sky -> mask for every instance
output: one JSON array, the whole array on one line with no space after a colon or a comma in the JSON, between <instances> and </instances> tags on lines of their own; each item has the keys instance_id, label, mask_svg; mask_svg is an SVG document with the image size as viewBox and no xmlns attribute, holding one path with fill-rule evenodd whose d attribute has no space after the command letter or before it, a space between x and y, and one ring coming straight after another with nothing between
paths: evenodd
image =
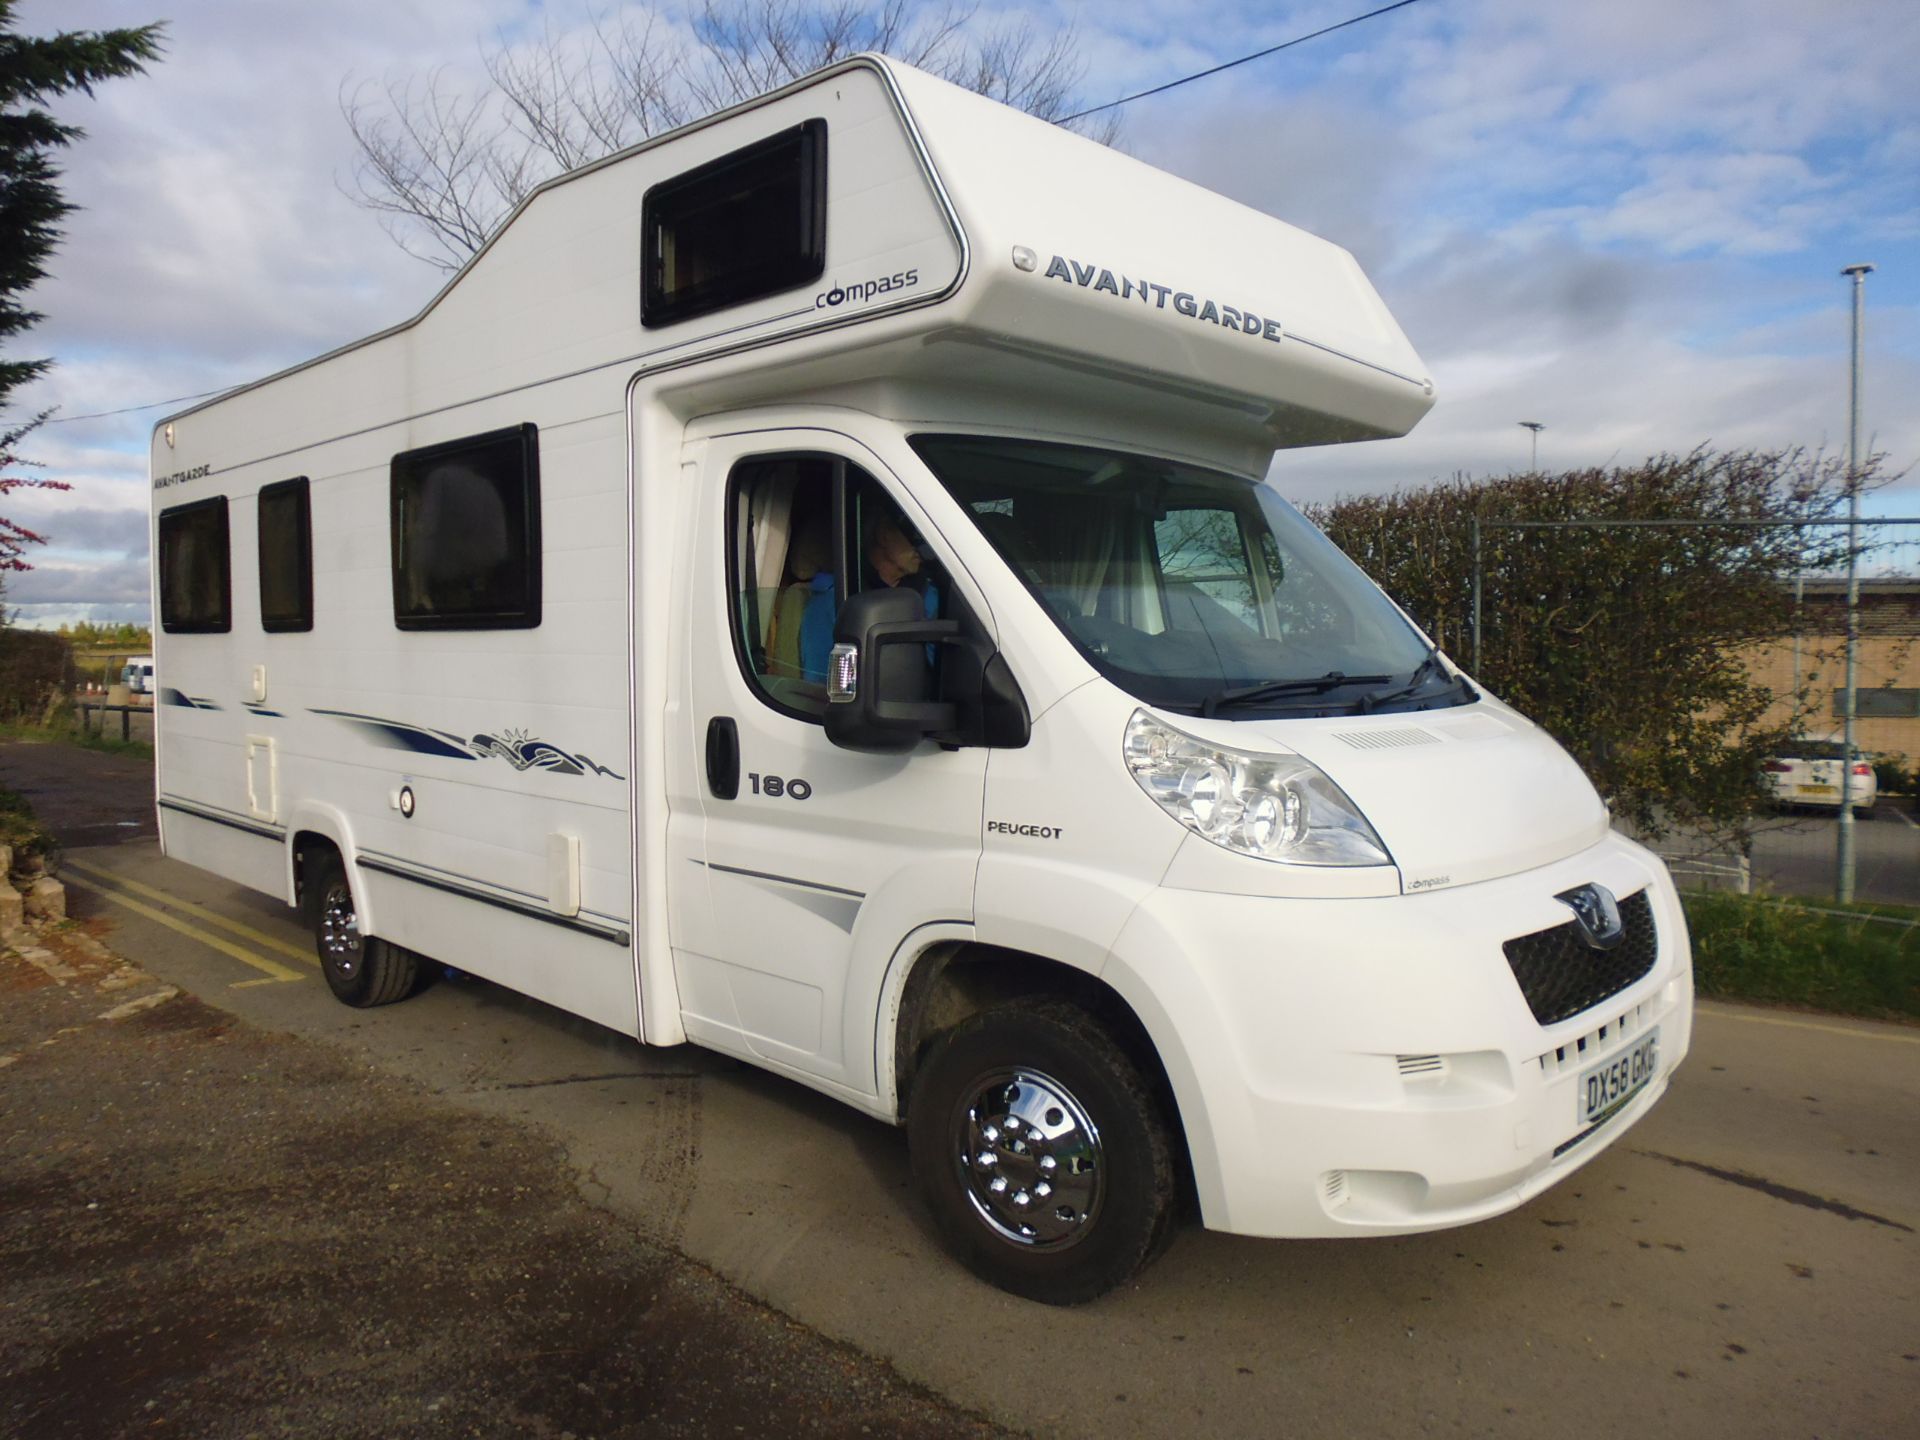
<instances>
[{"instance_id":1,"label":"sky","mask_svg":"<svg viewBox=\"0 0 1920 1440\"><path fill-rule=\"evenodd\" d=\"M1528 468L1534 420L1543 470L1623 463L1700 446L1845 451L1851 294L1842 267L1869 261L1862 412L1867 442L1901 478L1867 499L1868 514L1920 516L1920 13L1910 0L1723 0L1422 0L1410 7L1123 108L1119 144L1130 153L1342 244L1356 254L1432 371L1438 404L1408 438L1283 455L1272 478L1289 499L1311 501ZM438 73L451 93L476 84L483 49L583 25L588 0L22 0L17 27L27 35L167 20L166 57L148 72L54 107L89 133L61 159L76 214L31 304L48 318L10 353L58 361L0 420L58 407L23 450L72 491L15 493L5 513L52 538L4 588L8 614L24 625L148 618L147 437L174 401L258 378L414 315L446 275L399 249L377 218L350 199L356 155L339 100L355 86ZM1368 0L1029 1L1015 8L983 3L970 23L985 29L1022 16L1041 34L1071 26L1081 102L1092 106L1241 56L1372 8ZM660 7L666 33L686 18L678 0Z\"/></svg>"}]
</instances>

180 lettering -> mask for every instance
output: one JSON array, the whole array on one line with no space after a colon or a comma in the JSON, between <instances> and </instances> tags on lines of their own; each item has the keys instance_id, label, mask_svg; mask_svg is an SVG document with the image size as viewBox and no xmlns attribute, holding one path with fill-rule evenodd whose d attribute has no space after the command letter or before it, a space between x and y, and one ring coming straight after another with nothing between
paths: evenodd
<instances>
[{"instance_id":1,"label":"180 lettering","mask_svg":"<svg viewBox=\"0 0 1920 1440\"><path fill-rule=\"evenodd\" d=\"M748 777L753 793L771 798L787 797L799 801L807 800L813 792L811 784L802 778L784 779L778 776L749 773Z\"/></svg>"}]
</instances>

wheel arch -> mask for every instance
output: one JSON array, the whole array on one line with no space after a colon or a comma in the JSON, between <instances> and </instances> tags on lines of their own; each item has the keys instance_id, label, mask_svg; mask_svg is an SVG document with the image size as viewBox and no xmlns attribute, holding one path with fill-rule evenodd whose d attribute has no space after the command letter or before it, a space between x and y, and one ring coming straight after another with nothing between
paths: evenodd
<instances>
[{"instance_id":1,"label":"wheel arch","mask_svg":"<svg viewBox=\"0 0 1920 1440\"><path fill-rule=\"evenodd\" d=\"M1177 1039L1150 1026L1132 1002L1099 974L1032 952L977 942L968 932L919 937L923 942L900 969L898 981L890 985L892 1025L880 1038L885 1053L878 1057L884 1103L897 1123L904 1118L915 1075L936 1038L975 1013L1010 1000L1046 998L1068 1000L1101 1022L1161 1099L1175 1144L1177 1172L1186 1201L1194 1199L1195 1176L1189 1134L1195 1119L1174 1074L1191 1071L1182 1052L1168 1061L1167 1046L1179 1047Z\"/></svg>"},{"instance_id":2,"label":"wheel arch","mask_svg":"<svg viewBox=\"0 0 1920 1440\"><path fill-rule=\"evenodd\" d=\"M286 848L288 902L297 908L303 905L305 880L311 869L311 858L318 850L331 849L338 857L354 895L362 932L369 935L377 934L371 900L358 869L350 829L343 817L327 809L303 807L289 817Z\"/></svg>"}]
</instances>

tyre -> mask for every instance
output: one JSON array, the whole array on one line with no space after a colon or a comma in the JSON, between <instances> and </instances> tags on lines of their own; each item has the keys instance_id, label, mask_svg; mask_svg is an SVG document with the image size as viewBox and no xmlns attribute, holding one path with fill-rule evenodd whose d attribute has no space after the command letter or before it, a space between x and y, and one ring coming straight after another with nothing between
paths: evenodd
<instances>
[{"instance_id":1,"label":"tyre","mask_svg":"<svg viewBox=\"0 0 1920 1440\"><path fill-rule=\"evenodd\" d=\"M1861 821L1868 821L1873 819L1875 814L1875 807L1870 805L1865 807L1855 807L1853 813L1856 820Z\"/></svg>"},{"instance_id":2,"label":"tyre","mask_svg":"<svg viewBox=\"0 0 1920 1440\"><path fill-rule=\"evenodd\" d=\"M356 905L339 856L330 851L319 857L306 883L303 896L322 972L334 997L359 1009L392 1003L413 993L418 979L418 957L400 946L359 933Z\"/></svg>"},{"instance_id":3,"label":"tyre","mask_svg":"<svg viewBox=\"0 0 1920 1440\"><path fill-rule=\"evenodd\" d=\"M1105 1029L1079 1007L1060 1001L1029 1002L979 1012L939 1038L914 1079L908 1112L909 1141L916 1181L933 1218L953 1252L981 1278L1016 1295L1049 1304L1070 1305L1093 1300L1129 1279L1170 1240L1178 1195L1170 1127L1158 1095Z\"/></svg>"}]
</instances>

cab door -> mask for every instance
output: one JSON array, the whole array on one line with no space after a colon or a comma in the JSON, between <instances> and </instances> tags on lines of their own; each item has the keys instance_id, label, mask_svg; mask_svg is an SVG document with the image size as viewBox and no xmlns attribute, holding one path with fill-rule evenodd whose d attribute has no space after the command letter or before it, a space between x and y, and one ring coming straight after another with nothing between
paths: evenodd
<instances>
[{"instance_id":1,"label":"cab door","mask_svg":"<svg viewBox=\"0 0 1920 1440\"><path fill-rule=\"evenodd\" d=\"M930 614L970 602L977 617L987 613L904 487L872 453L846 435L811 429L727 434L689 441L683 473L699 487L684 693L689 697L681 803L669 829L675 885L684 887L676 912L675 961L687 1032L701 1042L865 1093L874 1093L875 1011L887 964L910 931L929 922L970 923L980 845L987 751L923 743L908 753L880 755L839 749L825 737L825 654L836 609L853 590L883 582L917 587ZM865 553L878 534L894 547L877 571ZM900 560L902 533L918 562Z\"/></svg>"}]
</instances>

